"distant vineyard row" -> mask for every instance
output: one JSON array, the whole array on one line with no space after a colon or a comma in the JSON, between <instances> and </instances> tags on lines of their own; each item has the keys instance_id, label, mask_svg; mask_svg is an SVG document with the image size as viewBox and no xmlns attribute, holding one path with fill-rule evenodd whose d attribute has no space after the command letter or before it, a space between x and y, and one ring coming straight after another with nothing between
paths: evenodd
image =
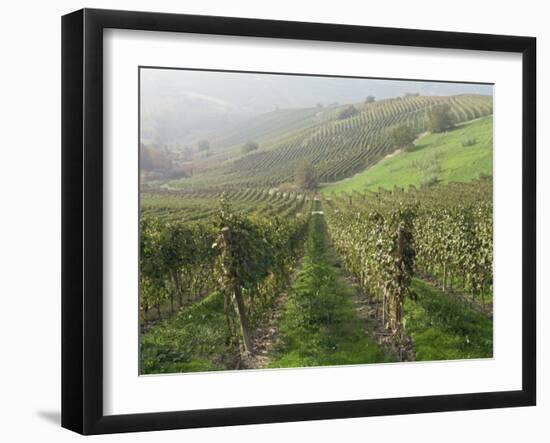
<instances>
[{"instance_id":1,"label":"distant vineyard row","mask_svg":"<svg viewBox=\"0 0 550 443\"><path fill-rule=\"evenodd\" d=\"M340 119L335 112L332 118L325 119L317 124L290 133L256 152L226 162L204 173L180 182L179 186L227 185L268 188L292 181L295 166L306 159L313 163L322 182L333 182L350 176L374 163L395 150L391 142L390 132L398 126L405 125L411 127L417 135L428 130L429 111L435 106L445 103L449 105L452 118L455 123L466 121L492 114L492 97L477 95L459 95L448 97L432 96L432 97L420 96L405 97L355 106L358 112L348 118Z\"/></svg>"},{"instance_id":2,"label":"distant vineyard row","mask_svg":"<svg viewBox=\"0 0 550 443\"><path fill-rule=\"evenodd\" d=\"M307 194L271 191L255 188L232 189L228 188L221 190L211 188L207 189L182 191L159 189L148 189L144 188L141 192L140 212L142 216L149 217L153 216L161 221L168 222L174 221L183 222L192 222L207 219L219 210L219 202L222 197L231 204L233 210L249 214L260 214L267 217L278 216L285 218L294 216L302 212L309 212L315 198Z\"/></svg>"}]
</instances>

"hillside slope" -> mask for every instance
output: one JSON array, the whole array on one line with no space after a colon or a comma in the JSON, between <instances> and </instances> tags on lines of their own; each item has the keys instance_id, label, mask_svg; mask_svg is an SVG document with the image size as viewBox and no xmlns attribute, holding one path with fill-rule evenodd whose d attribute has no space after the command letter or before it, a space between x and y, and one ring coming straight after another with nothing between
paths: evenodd
<instances>
[{"instance_id":1,"label":"hillside slope","mask_svg":"<svg viewBox=\"0 0 550 443\"><path fill-rule=\"evenodd\" d=\"M285 134L309 128L322 123L327 120L330 113L330 108L314 108L297 108L276 110L250 118L224 131L221 131L216 134L212 134L212 146L216 151L220 151L233 147L237 147L249 141L253 141L257 142L261 145L266 145Z\"/></svg>"},{"instance_id":2,"label":"hillside slope","mask_svg":"<svg viewBox=\"0 0 550 443\"><path fill-rule=\"evenodd\" d=\"M213 166L203 165L199 174L171 183L170 186L178 188L213 186L256 187L274 187L293 180L294 170L302 162L306 160L312 162L317 170L321 182L335 182L364 170L395 150L391 142L390 132L396 127L405 124L411 127L419 134L427 130L430 111L433 107L443 103L449 104L453 118L457 123L492 114L492 97L477 95L460 95L447 97L437 96L430 97L424 96L402 97L369 104L354 104L355 112L347 118L342 118L340 113L345 107L335 108L326 114L321 122L312 126L304 125L297 130L288 132L280 136L274 141L247 155L242 155L237 151L220 161L209 160Z\"/></svg>"},{"instance_id":3,"label":"hillside slope","mask_svg":"<svg viewBox=\"0 0 550 443\"><path fill-rule=\"evenodd\" d=\"M491 115L477 120L467 122L446 133L426 135L417 140L415 148L407 152L401 152L395 155L386 157L378 163L361 173L353 177L324 187L322 193L376 190L380 187L390 189L396 186L405 188L410 185L419 186L426 184L457 182L467 182L475 179L482 175L492 175L493 165L493 119Z\"/></svg>"}]
</instances>

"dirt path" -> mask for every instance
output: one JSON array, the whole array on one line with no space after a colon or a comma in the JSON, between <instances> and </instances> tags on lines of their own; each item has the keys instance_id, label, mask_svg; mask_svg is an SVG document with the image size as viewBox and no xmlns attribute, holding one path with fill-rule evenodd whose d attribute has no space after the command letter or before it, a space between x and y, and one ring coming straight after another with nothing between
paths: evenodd
<instances>
[{"instance_id":1,"label":"dirt path","mask_svg":"<svg viewBox=\"0 0 550 443\"><path fill-rule=\"evenodd\" d=\"M287 287L287 291L281 293L270 310L268 316L255 331L252 338L252 350L248 355L241 357L240 368L247 369L260 369L265 368L269 365L271 352L279 336L279 321L283 314L285 306L288 300L288 292L292 287L298 274L302 267L302 257L295 267Z\"/></svg>"},{"instance_id":2,"label":"dirt path","mask_svg":"<svg viewBox=\"0 0 550 443\"><path fill-rule=\"evenodd\" d=\"M270 360L269 356L273 347L276 342L279 332L279 321L281 317L288 298L288 293L284 292L278 297L269 313L269 317L262 322L260 326L255 332L252 338L252 351L246 356L242 357L241 366L244 369L257 369L266 368L269 364Z\"/></svg>"}]
</instances>

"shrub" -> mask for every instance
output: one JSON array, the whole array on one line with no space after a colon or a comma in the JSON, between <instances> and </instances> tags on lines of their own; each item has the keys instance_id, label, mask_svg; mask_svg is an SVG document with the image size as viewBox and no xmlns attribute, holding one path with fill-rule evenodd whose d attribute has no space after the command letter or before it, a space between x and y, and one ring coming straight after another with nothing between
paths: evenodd
<instances>
[{"instance_id":1,"label":"shrub","mask_svg":"<svg viewBox=\"0 0 550 443\"><path fill-rule=\"evenodd\" d=\"M395 147L407 147L411 146L416 136L412 128L406 125L401 125L394 129L391 133L391 138L392 142Z\"/></svg>"},{"instance_id":2,"label":"shrub","mask_svg":"<svg viewBox=\"0 0 550 443\"><path fill-rule=\"evenodd\" d=\"M317 174L311 162L306 161L297 168L295 175L295 182L296 186L302 189L310 190L314 190L318 188L318 181Z\"/></svg>"},{"instance_id":3,"label":"shrub","mask_svg":"<svg viewBox=\"0 0 550 443\"><path fill-rule=\"evenodd\" d=\"M473 146L477 144L477 139L473 138L465 140L462 141L462 147L468 147Z\"/></svg>"},{"instance_id":4,"label":"shrub","mask_svg":"<svg viewBox=\"0 0 550 443\"><path fill-rule=\"evenodd\" d=\"M339 112L337 117L339 120L343 120L353 116L359 113L359 111L352 105L350 105L340 111Z\"/></svg>"},{"instance_id":5,"label":"shrub","mask_svg":"<svg viewBox=\"0 0 550 443\"><path fill-rule=\"evenodd\" d=\"M443 132L449 129L453 126L452 118L450 113L451 107L447 104L442 104L433 107L430 112L429 117L429 127L432 132Z\"/></svg>"},{"instance_id":6,"label":"shrub","mask_svg":"<svg viewBox=\"0 0 550 443\"><path fill-rule=\"evenodd\" d=\"M198 150L201 152L209 151L210 149L210 145L209 141L205 140L202 140L197 143Z\"/></svg>"},{"instance_id":7,"label":"shrub","mask_svg":"<svg viewBox=\"0 0 550 443\"><path fill-rule=\"evenodd\" d=\"M241 151L242 154L246 154L253 151L257 150L259 147L258 143L257 143L253 141L250 141L248 142L242 146Z\"/></svg>"}]
</instances>

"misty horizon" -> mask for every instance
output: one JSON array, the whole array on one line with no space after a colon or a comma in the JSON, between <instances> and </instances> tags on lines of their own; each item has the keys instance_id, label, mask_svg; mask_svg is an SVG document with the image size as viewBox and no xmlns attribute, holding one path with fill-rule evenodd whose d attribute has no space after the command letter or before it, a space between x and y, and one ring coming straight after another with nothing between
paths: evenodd
<instances>
[{"instance_id":1,"label":"misty horizon","mask_svg":"<svg viewBox=\"0 0 550 443\"><path fill-rule=\"evenodd\" d=\"M244 122L248 119L279 109L310 108L317 106L340 105L364 102L367 96L373 96L377 101L411 94L442 96L464 94L493 95L493 85L469 83L414 80L397 80L370 78L331 77L311 75L274 74L153 68L140 68L140 96L141 142L155 144L183 144Z\"/></svg>"}]
</instances>

